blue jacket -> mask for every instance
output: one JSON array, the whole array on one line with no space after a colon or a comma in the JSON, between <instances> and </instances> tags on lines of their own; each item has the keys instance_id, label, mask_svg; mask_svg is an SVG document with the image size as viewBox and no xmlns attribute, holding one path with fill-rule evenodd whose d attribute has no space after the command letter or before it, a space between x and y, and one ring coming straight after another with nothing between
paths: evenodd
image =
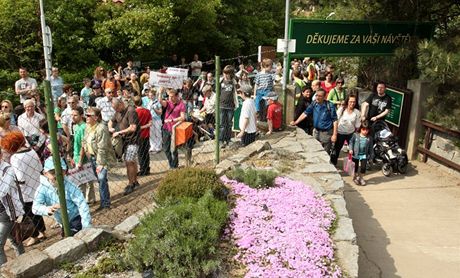
<instances>
[{"instance_id":1,"label":"blue jacket","mask_svg":"<svg viewBox=\"0 0 460 278\"><path fill-rule=\"evenodd\" d=\"M86 228L91 226L91 219L89 207L80 189L66 178L64 176L64 182L67 208L69 219L69 221L80 215L81 216L82 228ZM32 212L37 215L48 215L48 207L60 203L57 188L52 185L45 176L40 176L40 185L37 190L35 196L33 203ZM62 223L61 213L59 208L54 214L54 217L58 223Z\"/></svg>"},{"instance_id":2,"label":"blue jacket","mask_svg":"<svg viewBox=\"0 0 460 278\"><path fill-rule=\"evenodd\" d=\"M322 104L317 103L319 102L314 101L307 107L304 113L308 116L313 115L313 124L314 128L321 130L329 130L333 128L333 123L337 120L337 116L336 112L335 105L325 99Z\"/></svg>"},{"instance_id":3,"label":"blue jacket","mask_svg":"<svg viewBox=\"0 0 460 278\"><path fill-rule=\"evenodd\" d=\"M359 149L360 148L359 143L360 134L358 133L354 133L349 143L349 149L353 151L353 158L358 159ZM372 136L368 136L366 142L366 159L372 159L374 154L373 149L373 141L371 137Z\"/></svg>"}]
</instances>

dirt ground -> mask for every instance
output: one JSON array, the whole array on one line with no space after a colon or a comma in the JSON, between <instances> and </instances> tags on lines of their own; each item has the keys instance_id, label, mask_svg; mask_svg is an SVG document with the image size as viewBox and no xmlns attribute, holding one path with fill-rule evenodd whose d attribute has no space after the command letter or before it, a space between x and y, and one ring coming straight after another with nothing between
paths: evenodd
<instances>
[{"instance_id":1,"label":"dirt ground","mask_svg":"<svg viewBox=\"0 0 460 278\"><path fill-rule=\"evenodd\" d=\"M436 167L412 160L411 166L405 175L395 175L385 178L380 170L374 170L365 175L369 185L364 187L355 185L349 176L343 175L346 185L345 196L349 212L357 237L357 241L360 248L359 259L359 277L369 278L378 277L440 277L447 278L460 276L460 175L452 175Z\"/></svg>"}]
</instances>

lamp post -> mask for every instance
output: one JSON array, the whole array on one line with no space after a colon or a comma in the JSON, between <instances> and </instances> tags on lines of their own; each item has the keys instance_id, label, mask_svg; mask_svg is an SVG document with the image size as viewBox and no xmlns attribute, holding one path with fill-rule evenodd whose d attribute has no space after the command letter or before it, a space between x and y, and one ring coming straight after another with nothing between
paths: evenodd
<instances>
[{"instance_id":1,"label":"lamp post","mask_svg":"<svg viewBox=\"0 0 460 278\"><path fill-rule=\"evenodd\" d=\"M285 43L284 48L284 52L283 56L284 56L283 81L282 85L283 97L283 122L285 123L286 122L287 100L286 102L287 94L287 85L290 79L288 76L289 72L288 64L289 62L289 53L288 49L289 43L289 21L290 1L286 0L285 9L285 24L284 37Z\"/></svg>"}]
</instances>

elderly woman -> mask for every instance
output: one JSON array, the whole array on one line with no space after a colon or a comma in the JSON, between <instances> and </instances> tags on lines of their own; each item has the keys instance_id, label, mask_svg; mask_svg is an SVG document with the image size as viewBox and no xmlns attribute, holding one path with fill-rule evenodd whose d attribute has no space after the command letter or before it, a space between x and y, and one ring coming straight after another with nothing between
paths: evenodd
<instances>
[{"instance_id":1,"label":"elderly woman","mask_svg":"<svg viewBox=\"0 0 460 278\"><path fill-rule=\"evenodd\" d=\"M0 145L3 150L11 154L10 160L12 169L13 169L22 192L24 201L24 211L32 220L35 226L35 230L30 239L26 242L25 246L30 246L37 243L42 239L46 238L45 233L46 227L42 216L37 216L32 213L32 206L36 190L40 184L40 174L42 170L42 165L36 152L32 149L26 146L26 141L22 133L17 131L13 131L6 134L0 142Z\"/></svg>"},{"instance_id":2,"label":"elderly woman","mask_svg":"<svg viewBox=\"0 0 460 278\"><path fill-rule=\"evenodd\" d=\"M83 161L84 156L88 157L92 163L94 171L95 171L99 182L100 205L97 210L108 209L110 208L110 193L108 185L108 180L107 176L108 172L108 168L114 161L115 156L111 142L111 136L106 125L102 123L101 110L93 107L88 107L86 114L86 121L87 125L82 143L81 157L80 161ZM82 167L81 162L77 167Z\"/></svg>"},{"instance_id":3,"label":"elderly woman","mask_svg":"<svg viewBox=\"0 0 460 278\"><path fill-rule=\"evenodd\" d=\"M13 170L8 163L4 162L2 159L1 148L0 151L0 173L1 177L0 182L0 243L0 265L4 264L7 260L4 248L7 238L10 238L12 244L15 250L17 255L24 253L24 248L21 242L17 243L11 238L10 232L13 226L13 222L16 220L12 214L13 211L17 218L18 217L24 214L23 206L21 202L20 203L19 193L16 186L15 179L15 175Z\"/></svg>"}]
</instances>

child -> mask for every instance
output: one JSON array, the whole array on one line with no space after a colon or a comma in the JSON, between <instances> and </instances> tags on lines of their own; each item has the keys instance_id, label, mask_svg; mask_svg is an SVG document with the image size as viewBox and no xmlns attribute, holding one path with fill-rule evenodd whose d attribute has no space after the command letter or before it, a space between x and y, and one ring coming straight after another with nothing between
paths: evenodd
<instances>
[{"instance_id":1,"label":"child","mask_svg":"<svg viewBox=\"0 0 460 278\"><path fill-rule=\"evenodd\" d=\"M260 114L261 112L260 102L262 101L262 98L266 96L269 92L273 91L273 88L275 79L275 75L271 73L273 61L267 58L262 60L262 71L256 75L255 80L254 92L255 98L256 111Z\"/></svg>"},{"instance_id":2,"label":"child","mask_svg":"<svg viewBox=\"0 0 460 278\"><path fill-rule=\"evenodd\" d=\"M281 129L282 125L282 116L283 118L282 110L282 106L278 101L278 95L274 92L270 92L264 99L268 100L267 119L268 127L269 129L266 135L269 135L273 133L273 131L277 131Z\"/></svg>"},{"instance_id":3,"label":"child","mask_svg":"<svg viewBox=\"0 0 460 278\"><path fill-rule=\"evenodd\" d=\"M80 94L80 99L83 103L83 108L85 109L87 108L89 104L90 94L92 93L91 86L91 80L88 78L84 78L83 81L84 86L81 91Z\"/></svg>"},{"instance_id":4,"label":"child","mask_svg":"<svg viewBox=\"0 0 460 278\"><path fill-rule=\"evenodd\" d=\"M57 185L55 171L55 167L51 156L44 162L43 176L40 176L40 185L38 188L34 198L32 210L34 214L38 215L49 216L54 215L54 217L58 223L62 224L59 197L56 189ZM72 236L82 229L84 229L91 226L91 218L88 205L80 189L66 178L64 176L64 184L67 209L70 225L71 234ZM61 165L63 170L66 170L65 164L61 158ZM63 229L60 234L64 236Z\"/></svg>"},{"instance_id":5,"label":"child","mask_svg":"<svg viewBox=\"0 0 460 278\"><path fill-rule=\"evenodd\" d=\"M360 133L355 133L349 143L349 152L352 156L352 159L355 164L355 172L353 180L356 185L366 186L365 180L363 178L364 173L365 175L367 162L373 155L373 144L372 139L369 135L369 125L367 121L366 121L361 124ZM358 169L360 166L360 172L358 175Z\"/></svg>"}]
</instances>

